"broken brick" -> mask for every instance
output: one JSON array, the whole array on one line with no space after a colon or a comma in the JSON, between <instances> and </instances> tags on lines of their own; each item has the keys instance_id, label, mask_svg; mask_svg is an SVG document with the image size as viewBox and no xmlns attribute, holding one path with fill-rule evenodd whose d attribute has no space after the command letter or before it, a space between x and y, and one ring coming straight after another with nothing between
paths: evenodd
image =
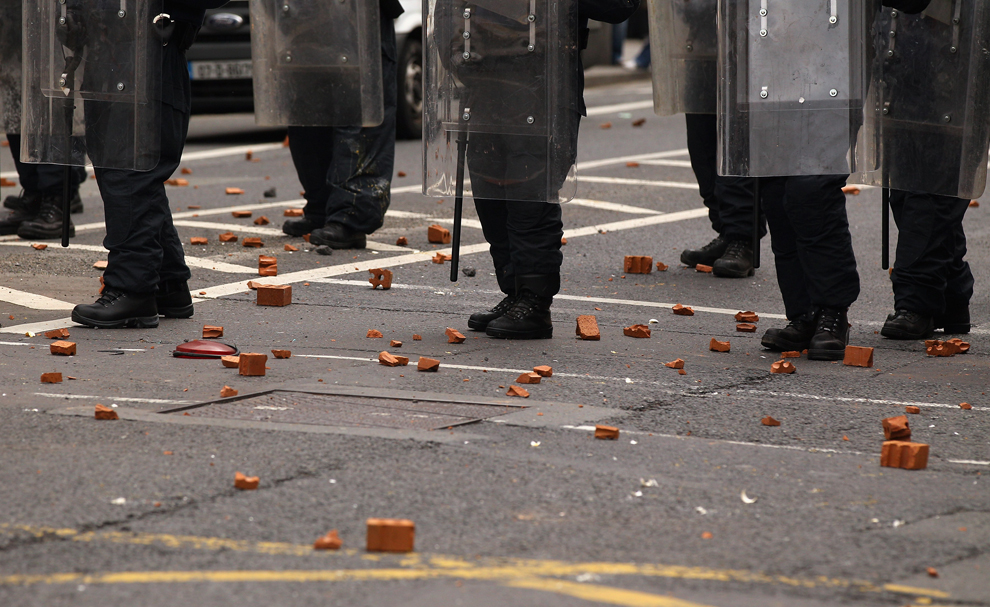
<instances>
[{"instance_id":1,"label":"broken brick","mask_svg":"<svg viewBox=\"0 0 990 607\"><path fill-rule=\"evenodd\" d=\"M970 348L970 344L967 342L965 342L958 338L954 338L947 340L947 343L954 344L958 348L960 353L964 353L968 352Z\"/></svg>"},{"instance_id":2,"label":"broken brick","mask_svg":"<svg viewBox=\"0 0 990 607\"><path fill-rule=\"evenodd\" d=\"M384 351L379 354L379 363L385 366L391 367L404 366L408 365L409 360L408 357L390 354L386 351Z\"/></svg>"},{"instance_id":3,"label":"broken brick","mask_svg":"<svg viewBox=\"0 0 990 607\"><path fill-rule=\"evenodd\" d=\"M890 441L895 440L908 441L911 437L911 432L908 419L905 415L892 417L883 419L882 424L885 440Z\"/></svg>"},{"instance_id":4,"label":"broken brick","mask_svg":"<svg viewBox=\"0 0 990 607\"><path fill-rule=\"evenodd\" d=\"M538 374L542 377L550 377L553 375L553 371L552 367L545 365L533 367L533 371Z\"/></svg>"},{"instance_id":5,"label":"broken brick","mask_svg":"<svg viewBox=\"0 0 990 607\"><path fill-rule=\"evenodd\" d=\"M931 577L935 577L935 578L939 577L939 575L937 569L933 567L927 567L926 569L926 573Z\"/></svg>"},{"instance_id":6,"label":"broken brick","mask_svg":"<svg viewBox=\"0 0 990 607\"><path fill-rule=\"evenodd\" d=\"M239 356L239 374L243 376L265 376L266 372L267 355L258 353L241 353Z\"/></svg>"},{"instance_id":7,"label":"broken brick","mask_svg":"<svg viewBox=\"0 0 990 607\"><path fill-rule=\"evenodd\" d=\"M298 248L290 244L284 244L284 250L290 252L295 252L299 250Z\"/></svg>"},{"instance_id":8,"label":"broken brick","mask_svg":"<svg viewBox=\"0 0 990 607\"><path fill-rule=\"evenodd\" d=\"M414 334L413 336L413 340L416 341L420 341L422 340L422 336L418 335L419 334Z\"/></svg>"},{"instance_id":9,"label":"broken brick","mask_svg":"<svg viewBox=\"0 0 990 607\"><path fill-rule=\"evenodd\" d=\"M271 221L265 216L259 216L259 217L255 219L253 223L260 226L264 225L268 225Z\"/></svg>"},{"instance_id":10,"label":"broken brick","mask_svg":"<svg viewBox=\"0 0 990 607\"><path fill-rule=\"evenodd\" d=\"M791 374L795 372L796 368L793 364L786 360L780 360L771 364L771 373L782 374Z\"/></svg>"},{"instance_id":11,"label":"broken brick","mask_svg":"<svg viewBox=\"0 0 990 607\"><path fill-rule=\"evenodd\" d=\"M624 272L634 274L651 274L653 267L653 259L649 256L624 256Z\"/></svg>"},{"instance_id":12,"label":"broken brick","mask_svg":"<svg viewBox=\"0 0 990 607\"><path fill-rule=\"evenodd\" d=\"M193 172L190 168L184 167L180 170L181 175L182 174L187 175L193 174Z\"/></svg>"},{"instance_id":13,"label":"broken brick","mask_svg":"<svg viewBox=\"0 0 990 607\"><path fill-rule=\"evenodd\" d=\"M310 240L311 234L305 234L301 237L303 238L305 242L310 243Z\"/></svg>"},{"instance_id":14,"label":"broken brick","mask_svg":"<svg viewBox=\"0 0 990 607\"><path fill-rule=\"evenodd\" d=\"M695 271L703 273L712 273L713 271L712 266L701 264L697 264L695 267Z\"/></svg>"},{"instance_id":15,"label":"broken brick","mask_svg":"<svg viewBox=\"0 0 990 607\"><path fill-rule=\"evenodd\" d=\"M455 343L457 344L462 343L467 339L463 334L456 330L448 327L445 332L445 334L448 338L448 343Z\"/></svg>"},{"instance_id":16,"label":"broken brick","mask_svg":"<svg viewBox=\"0 0 990 607\"><path fill-rule=\"evenodd\" d=\"M254 281L248 281L247 284L246 282L247 286L250 290L257 290L258 286L262 284Z\"/></svg>"},{"instance_id":17,"label":"broken brick","mask_svg":"<svg viewBox=\"0 0 990 607\"><path fill-rule=\"evenodd\" d=\"M219 242L237 242L238 238L236 235L231 232L227 232L219 235Z\"/></svg>"},{"instance_id":18,"label":"broken brick","mask_svg":"<svg viewBox=\"0 0 990 607\"><path fill-rule=\"evenodd\" d=\"M446 255L441 253L437 253L432 259L433 264L443 264L448 261L451 261L452 258L451 255Z\"/></svg>"},{"instance_id":19,"label":"broken brick","mask_svg":"<svg viewBox=\"0 0 990 607\"><path fill-rule=\"evenodd\" d=\"M221 360L223 367L228 368L239 368L239 356L233 356L230 355L226 356L222 356Z\"/></svg>"},{"instance_id":20,"label":"broken brick","mask_svg":"<svg viewBox=\"0 0 990 607\"><path fill-rule=\"evenodd\" d=\"M235 477L234 488L241 490L253 490L257 489L260 480L259 477L250 477L246 476L240 472L235 472Z\"/></svg>"},{"instance_id":21,"label":"broken brick","mask_svg":"<svg viewBox=\"0 0 990 607\"><path fill-rule=\"evenodd\" d=\"M342 546L342 541L338 534L338 530L334 529L318 539L314 542L314 550L339 550Z\"/></svg>"},{"instance_id":22,"label":"broken brick","mask_svg":"<svg viewBox=\"0 0 990 607\"><path fill-rule=\"evenodd\" d=\"M408 241L407 237L403 236L397 238L396 243L397 246L406 246L408 245Z\"/></svg>"},{"instance_id":23,"label":"broken brick","mask_svg":"<svg viewBox=\"0 0 990 607\"><path fill-rule=\"evenodd\" d=\"M672 313L676 315L687 316L694 316L694 311L692 308L683 306L682 304L675 304L672 308Z\"/></svg>"},{"instance_id":24,"label":"broken brick","mask_svg":"<svg viewBox=\"0 0 990 607\"><path fill-rule=\"evenodd\" d=\"M736 325L736 332L746 332L751 333L756 332L757 326L753 324L747 323L740 323Z\"/></svg>"},{"instance_id":25,"label":"broken brick","mask_svg":"<svg viewBox=\"0 0 990 607\"><path fill-rule=\"evenodd\" d=\"M593 315L581 315L577 317L576 334L578 336L583 340L600 340L600 331L598 326L596 317Z\"/></svg>"},{"instance_id":26,"label":"broken brick","mask_svg":"<svg viewBox=\"0 0 990 607\"><path fill-rule=\"evenodd\" d=\"M108 262L107 260L101 260L94 263L92 267L96 269L104 270L107 268Z\"/></svg>"},{"instance_id":27,"label":"broken brick","mask_svg":"<svg viewBox=\"0 0 990 607\"><path fill-rule=\"evenodd\" d=\"M623 328L623 335L636 338L651 338L651 330L647 325L637 324Z\"/></svg>"},{"instance_id":28,"label":"broken brick","mask_svg":"<svg viewBox=\"0 0 990 607\"><path fill-rule=\"evenodd\" d=\"M633 161L630 161L626 163L626 167L629 168L637 168L641 165L637 162Z\"/></svg>"},{"instance_id":29,"label":"broken brick","mask_svg":"<svg viewBox=\"0 0 990 607\"><path fill-rule=\"evenodd\" d=\"M683 369L678 369L678 374L681 375L686 375L686 371Z\"/></svg>"},{"instance_id":30,"label":"broken brick","mask_svg":"<svg viewBox=\"0 0 990 607\"><path fill-rule=\"evenodd\" d=\"M259 276L274 277L278 275L278 267L279 266L275 265L268 266L259 268L258 272Z\"/></svg>"},{"instance_id":31,"label":"broken brick","mask_svg":"<svg viewBox=\"0 0 990 607\"><path fill-rule=\"evenodd\" d=\"M370 269L369 272L372 275L368 279L374 290L380 286L384 290L389 290L391 287L393 278L393 274L390 270L378 268L379 269Z\"/></svg>"},{"instance_id":32,"label":"broken brick","mask_svg":"<svg viewBox=\"0 0 990 607\"><path fill-rule=\"evenodd\" d=\"M234 389L229 386L225 385L221 390L220 395L223 398L232 397L238 395L238 390Z\"/></svg>"},{"instance_id":33,"label":"broken brick","mask_svg":"<svg viewBox=\"0 0 990 607\"><path fill-rule=\"evenodd\" d=\"M190 237L190 245L204 245L208 244L208 238L204 237Z\"/></svg>"},{"instance_id":34,"label":"broken brick","mask_svg":"<svg viewBox=\"0 0 990 607\"><path fill-rule=\"evenodd\" d=\"M18 184L14 181L4 177L5 178L0 178L0 187L12 187L17 185Z\"/></svg>"},{"instance_id":35,"label":"broken brick","mask_svg":"<svg viewBox=\"0 0 990 607\"><path fill-rule=\"evenodd\" d=\"M417 369L418 371L431 372L437 372L441 361L424 357L420 357L418 362Z\"/></svg>"},{"instance_id":36,"label":"broken brick","mask_svg":"<svg viewBox=\"0 0 990 607\"><path fill-rule=\"evenodd\" d=\"M604 440L618 440L620 433L620 428L602 425L596 425L595 428L594 438Z\"/></svg>"},{"instance_id":37,"label":"broken brick","mask_svg":"<svg viewBox=\"0 0 990 607\"><path fill-rule=\"evenodd\" d=\"M43 335L47 338L54 339L66 338L70 336L69 331L64 328L46 331Z\"/></svg>"},{"instance_id":38,"label":"broken brick","mask_svg":"<svg viewBox=\"0 0 990 607\"><path fill-rule=\"evenodd\" d=\"M710 351L719 352L730 352L730 341L721 341L711 338L710 345Z\"/></svg>"},{"instance_id":39,"label":"broken brick","mask_svg":"<svg viewBox=\"0 0 990 607\"><path fill-rule=\"evenodd\" d=\"M263 246L263 242L261 241L260 237L245 237L242 242L242 246L247 247L251 247L258 248Z\"/></svg>"},{"instance_id":40,"label":"broken brick","mask_svg":"<svg viewBox=\"0 0 990 607\"><path fill-rule=\"evenodd\" d=\"M57 341L50 344L50 353L54 355L74 356L76 353L76 343L67 341Z\"/></svg>"},{"instance_id":41,"label":"broken brick","mask_svg":"<svg viewBox=\"0 0 990 607\"><path fill-rule=\"evenodd\" d=\"M240 195L246 193L243 189L235 187L227 187L224 192L228 195Z\"/></svg>"},{"instance_id":42,"label":"broken brick","mask_svg":"<svg viewBox=\"0 0 990 607\"><path fill-rule=\"evenodd\" d=\"M665 363L666 367L674 369L684 369L685 361L679 358L672 361Z\"/></svg>"},{"instance_id":43,"label":"broken brick","mask_svg":"<svg viewBox=\"0 0 990 607\"><path fill-rule=\"evenodd\" d=\"M517 397L528 398L531 394L525 389L515 385L510 385L506 393L507 396L513 397Z\"/></svg>"},{"instance_id":44,"label":"broken brick","mask_svg":"<svg viewBox=\"0 0 990 607\"><path fill-rule=\"evenodd\" d=\"M398 348L402 346L402 342L398 340L391 340L390 343L390 347Z\"/></svg>"},{"instance_id":45,"label":"broken brick","mask_svg":"<svg viewBox=\"0 0 990 607\"><path fill-rule=\"evenodd\" d=\"M283 211L283 216L288 217L301 217L304 213L303 209L295 208L288 208Z\"/></svg>"},{"instance_id":46,"label":"broken brick","mask_svg":"<svg viewBox=\"0 0 990 607\"><path fill-rule=\"evenodd\" d=\"M646 118L639 118L631 123L633 127L639 127L643 126L646 122Z\"/></svg>"},{"instance_id":47,"label":"broken brick","mask_svg":"<svg viewBox=\"0 0 990 607\"><path fill-rule=\"evenodd\" d=\"M234 218L249 218L253 215L252 211L242 210L236 210L231 212Z\"/></svg>"},{"instance_id":48,"label":"broken brick","mask_svg":"<svg viewBox=\"0 0 990 607\"><path fill-rule=\"evenodd\" d=\"M561 244L562 246L567 245L568 242L566 237L562 237L561 240Z\"/></svg>"},{"instance_id":49,"label":"broken brick","mask_svg":"<svg viewBox=\"0 0 990 607\"><path fill-rule=\"evenodd\" d=\"M48 373L43 373L40 379L41 383L60 383L63 381L61 372L50 372Z\"/></svg>"},{"instance_id":50,"label":"broken brick","mask_svg":"<svg viewBox=\"0 0 990 607\"><path fill-rule=\"evenodd\" d=\"M874 349L871 347L863 347L847 345L845 349L845 353L843 361L843 365L870 368L874 367L874 357L873 359Z\"/></svg>"},{"instance_id":51,"label":"broken brick","mask_svg":"<svg viewBox=\"0 0 990 607\"><path fill-rule=\"evenodd\" d=\"M734 317L737 322L753 323L759 322L760 318L757 314L751 311L741 311L736 313Z\"/></svg>"},{"instance_id":52,"label":"broken brick","mask_svg":"<svg viewBox=\"0 0 990 607\"><path fill-rule=\"evenodd\" d=\"M368 518L367 523L366 550L370 552L410 552L414 551L415 525L411 520L399 519L386 519Z\"/></svg>"},{"instance_id":53,"label":"broken brick","mask_svg":"<svg viewBox=\"0 0 990 607\"><path fill-rule=\"evenodd\" d=\"M600 125L601 130L602 129L609 129L612 127L612 123L611 122L607 122Z\"/></svg>"},{"instance_id":54,"label":"broken brick","mask_svg":"<svg viewBox=\"0 0 990 607\"><path fill-rule=\"evenodd\" d=\"M34 243L30 246L36 250L43 250L47 249L48 245L47 244L39 243Z\"/></svg>"},{"instance_id":55,"label":"broken brick","mask_svg":"<svg viewBox=\"0 0 990 607\"><path fill-rule=\"evenodd\" d=\"M450 231L442 226L434 224L428 227L428 242L434 244L450 244L452 239Z\"/></svg>"},{"instance_id":56,"label":"broken brick","mask_svg":"<svg viewBox=\"0 0 990 607\"><path fill-rule=\"evenodd\" d=\"M202 336L204 339L217 338L223 337L223 326L218 326L204 325L202 331Z\"/></svg>"},{"instance_id":57,"label":"broken brick","mask_svg":"<svg viewBox=\"0 0 990 607\"><path fill-rule=\"evenodd\" d=\"M906 440L888 440L883 443L880 462L880 466L899 468L910 470L919 470L927 467L930 445L910 442Z\"/></svg>"},{"instance_id":58,"label":"broken brick","mask_svg":"<svg viewBox=\"0 0 990 607\"><path fill-rule=\"evenodd\" d=\"M118 420L119 418L117 412L113 409L100 404L95 405L95 419L100 420Z\"/></svg>"},{"instance_id":59,"label":"broken brick","mask_svg":"<svg viewBox=\"0 0 990 607\"><path fill-rule=\"evenodd\" d=\"M794 351L789 351L783 352L780 355L782 359L791 358L800 358L802 352Z\"/></svg>"},{"instance_id":60,"label":"broken brick","mask_svg":"<svg viewBox=\"0 0 990 607\"><path fill-rule=\"evenodd\" d=\"M761 420L761 424L765 426L775 427L781 425L781 422L768 415Z\"/></svg>"},{"instance_id":61,"label":"broken brick","mask_svg":"<svg viewBox=\"0 0 990 607\"><path fill-rule=\"evenodd\" d=\"M920 407L916 406L910 406L910 405L905 407L905 412L909 414L919 414L922 412L921 411Z\"/></svg>"},{"instance_id":62,"label":"broken brick","mask_svg":"<svg viewBox=\"0 0 990 607\"><path fill-rule=\"evenodd\" d=\"M852 185L848 185L841 188L843 194L852 195L859 195L861 192L860 188Z\"/></svg>"},{"instance_id":63,"label":"broken brick","mask_svg":"<svg viewBox=\"0 0 990 607\"><path fill-rule=\"evenodd\" d=\"M277 258L273 256L259 255L258 261L259 267L265 267L275 265L277 265Z\"/></svg>"},{"instance_id":64,"label":"broken brick","mask_svg":"<svg viewBox=\"0 0 990 607\"><path fill-rule=\"evenodd\" d=\"M964 403L960 403L959 407L964 410L971 410L973 406L969 403L963 402Z\"/></svg>"},{"instance_id":65,"label":"broken brick","mask_svg":"<svg viewBox=\"0 0 990 607\"><path fill-rule=\"evenodd\" d=\"M172 178L165 181L165 184L168 185L181 187L185 187L189 185L189 180L182 178Z\"/></svg>"},{"instance_id":66,"label":"broken brick","mask_svg":"<svg viewBox=\"0 0 990 607\"><path fill-rule=\"evenodd\" d=\"M291 285L269 285L257 284L257 305L268 306L286 306L291 304L292 298L292 289Z\"/></svg>"},{"instance_id":67,"label":"broken brick","mask_svg":"<svg viewBox=\"0 0 990 607\"><path fill-rule=\"evenodd\" d=\"M541 384L542 376L535 372L522 373L515 381L521 384Z\"/></svg>"},{"instance_id":68,"label":"broken brick","mask_svg":"<svg viewBox=\"0 0 990 607\"><path fill-rule=\"evenodd\" d=\"M669 266L668 265L661 262L656 262L656 267L657 271L667 271Z\"/></svg>"},{"instance_id":69,"label":"broken brick","mask_svg":"<svg viewBox=\"0 0 990 607\"><path fill-rule=\"evenodd\" d=\"M960 345L950 341L944 342L936 340L926 341L926 352L929 356L940 357L951 357L962 351L962 349Z\"/></svg>"},{"instance_id":70,"label":"broken brick","mask_svg":"<svg viewBox=\"0 0 990 607\"><path fill-rule=\"evenodd\" d=\"M374 329L371 329L367 331L366 337L369 338L382 338L383 334L379 331Z\"/></svg>"},{"instance_id":71,"label":"broken brick","mask_svg":"<svg viewBox=\"0 0 990 607\"><path fill-rule=\"evenodd\" d=\"M969 207L976 208L980 206L980 203L976 200L971 200L969 204Z\"/></svg>"},{"instance_id":72,"label":"broken brick","mask_svg":"<svg viewBox=\"0 0 990 607\"><path fill-rule=\"evenodd\" d=\"M271 351L273 355L276 359L287 359L291 357L291 350L283 349L272 349Z\"/></svg>"}]
</instances>

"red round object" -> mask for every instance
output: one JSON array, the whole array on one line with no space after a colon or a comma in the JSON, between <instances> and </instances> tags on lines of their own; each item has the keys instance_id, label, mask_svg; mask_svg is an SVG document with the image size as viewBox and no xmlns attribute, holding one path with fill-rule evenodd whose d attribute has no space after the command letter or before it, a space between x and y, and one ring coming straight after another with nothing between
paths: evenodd
<instances>
[{"instance_id":1,"label":"red round object","mask_svg":"<svg viewBox=\"0 0 990 607\"><path fill-rule=\"evenodd\" d=\"M174 357L183 358L195 358L218 359L224 356L239 354L236 347L213 340L191 340L178 345L172 353Z\"/></svg>"}]
</instances>

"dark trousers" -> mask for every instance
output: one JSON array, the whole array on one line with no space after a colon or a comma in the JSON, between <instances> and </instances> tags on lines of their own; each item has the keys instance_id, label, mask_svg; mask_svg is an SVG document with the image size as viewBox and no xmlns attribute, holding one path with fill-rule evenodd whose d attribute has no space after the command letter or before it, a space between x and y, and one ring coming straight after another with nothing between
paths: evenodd
<instances>
[{"instance_id":1,"label":"dark trousers","mask_svg":"<svg viewBox=\"0 0 990 607\"><path fill-rule=\"evenodd\" d=\"M170 44L164 48L163 81L171 85L166 87L168 101L161 104L161 149L160 160L155 168L146 172L100 168L96 168L96 177L104 203L107 234L103 244L109 251L108 266L103 276L108 287L135 293L154 293L161 281L187 281L192 276L185 263L182 245L173 223L164 183L178 168L189 125L190 86L184 53Z\"/></svg>"},{"instance_id":2,"label":"dark trousers","mask_svg":"<svg viewBox=\"0 0 990 607\"><path fill-rule=\"evenodd\" d=\"M515 294L515 276L531 274L559 275L563 259L561 248L563 229L561 205L553 203L475 199L475 205L485 238L491 245L490 249L500 289L507 294Z\"/></svg>"},{"instance_id":3,"label":"dark trousers","mask_svg":"<svg viewBox=\"0 0 990 607\"><path fill-rule=\"evenodd\" d=\"M22 188L27 192L35 192L44 195L50 195L61 194L65 171L64 166L47 164L29 164L20 162L20 144L21 138L19 134L7 134L7 138ZM75 191L86 177L86 170L81 167L71 167L69 172L70 178L70 189Z\"/></svg>"},{"instance_id":4,"label":"dark trousers","mask_svg":"<svg viewBox=\"0 0 990 607\"><path fill-rule=\"evenodd\" d=\"M718 177L717 172L717 116L713 114L686 114L687 141L691 164L699 185L699 191L708 210L713 230L727 240L751 240L753 231L754 203L752 195L747 196L746 191L752 192L751 180L728 177ZM760 216L760 233L761 239L766 233L765 218Z\"/></svg>"},{"instance_id":5,"label":"dark trousers","mask_svg":"<svg viewBox=\"0 0 990 607\"><path fill-rule=\"evenodd\" d=\"M846 175L812 176L761 178L761 201L769 226L778 282L788 319L794 319L811 312L817 307L846 309L858 298L860 289L859 279L845 207L845 196L841 190L847 179Z\"/></svg>"},{"instance_id":6,"label":"dark trousers","mask_svg":"<svg viewBox=\"0 0 990 607\"><path fill-rule=\"evenodd\" d=\"M898 230L895 265L891 277L895 299L895 308L935 317L942 315L949 308L966 308L973 294L974 278L969 265L964 259L967 251L963 222L969 201L953 197L922 193L890 190L890 204Z\"/></svg>"},{"instance_id":7,"label":"dark trousers","mask_svg":"<svg viewBox=\"0 0 990 607\"><path fill-rule=\"evenodd\" d=\"M356 232L370 234L381 227L390 204L390 188L395 156L397 87L396 48L394 20L382 17L382 66L384 101L384 122L377 127L289 127L289 149L306 198L304 215L316 224L339 223Z\"/></svg>"}]
</instances>

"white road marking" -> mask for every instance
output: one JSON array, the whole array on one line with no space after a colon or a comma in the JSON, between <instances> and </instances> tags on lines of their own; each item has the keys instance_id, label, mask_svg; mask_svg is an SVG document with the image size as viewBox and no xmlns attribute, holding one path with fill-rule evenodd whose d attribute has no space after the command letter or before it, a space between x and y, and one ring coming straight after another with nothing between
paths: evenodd
<instances>
[{"instance_id":1,"label":"white road marking","mask_svg":"<svg viewBox=\"0 0 990 607\"><path fill-rule=\"evenodd\" d=\"M634 110L653 109L655 104L651 101L641 101L594 107L587 108L587 116L590 117L614 113L633 111Z\"/></svg>"},{"instance_id":2,"label":"white road marking","mask_svg":"<svg viewBox=\"0 0 990 607\"><path fill-rule=\"evenodd\" d=\"M255 268L233 264L221 261L217 261L206 258L202 258L185 256L185 263L189 266L225 273L242 274L257 274L258 270Z\"/></svg>"},{"instance_id":3,"label":"white road marking","mask_svg":"<svg viewBox=\"0 0 990 607\"><path fill-rule=\"evenodd\" d=\"M958 403L954 404L910 401L903 401L880 399L873 399L857 397L823 396L808 394L781 392L753 390L730 390L730 396L726 396L720 393L709 393L708 396L718 396L728 398L751 395L755 398L760 398L768 396L821 401L828 401L884 405L907 406L917 406L923 408L934 408L959 409ZM990 411L990 407L973 406L972 411Z\"/></svg>"},{"instance_id":4,"label":"white road marking","mask_svg":"<svg viewBox=\"0 0 990 607\"><path fill-rule=\"evenodd\" d=\"M0 345L13 346L37 346L38 344L27 342L12 342L0 341Z\"/></svg>"},{"instance_id":5,"label":"white road marking","mask_svg":"<svg viewBox=\"0 0 990 607\"><path fill-rule=\"evenodd\" d=\"M625 185L636 185L680 189L698 190L698 183L666 181L657 181L625 178L578 175L578 182Z\"/></svg>"},{"instance_id":6,"label":"white road marking","mask_svg":"<svg viewBox=\"0 0 990 607\"><path fill-rule=\"evenodd\" d=\"M72 243L70 247L80 250L99 252L103 253L107 253L107 251L103 246L97 245L85 245ZM24 240L18 240L14 241L0 241L0 245L8 246L31 247L33 243L32 241ZM68 250L49 242L49 247L45 251L63 251Z\"/></svg>"},{"instance_id":7,"label":"white road marking","mask_svg":"<svg viewBox=\"0 0 990 607\"><path fill-rule=\"evenodd\" d=\"M688 150L684 148L682 149L670 150L666 151L632 155L580 162L577 165L577 171L580 172L596 168L618 164L625 164L628 162L639 162L647 160L683 156L688 155Z\"/></svg>"},{"instance_id":8,"label":"white road marking","mask_svg":"<svg viewBox=\"0 0 990 607\"><path fill-rule=\"evenodd\" d=\"M70 318L62 318L45 321L15 325L7 327L0 328L0 333L23 334L29 332L40 333L53 329L77 326Z\"/></svg>"},{"instance_id":9,"label":"white road marking","mask_svg":"<svg viewBox=\"0 0 990 607\"><path fill-rule=\"evenodd\" d=\"M667 309L671 309L675 304L670 303L652 302L585 296L566 295L558 294L553 299L599 303ZM716 308L700 306L696 306L688 304L687 307L691 307L696 312L701 312L733 316L741 310ZM762 318L785 320L786 316L784 314L762 313L757 314Z\"/></svg>"},{"instance_id":10,"label":"white road marking","mask_svg":"<svg viewBox=\"0 0 990 607\"><path fill-rule=\"evenodd\" d=\"M0 286L0 300L12 304L37 310L71 310L74 306L74 304L35 294Z\"/></svg>"},{"instance_id":11,"label":"white road marking","mask_svg":"<svg viewBox=\"0 0 990 607\"><path fill-rule=\"evenodd\" d=\"M412 253L419 252L419 250L406 246L400 246L368 240L366 243L366 249L373 251L400 252L407 252Z\"/></svg>"},{"instance_id":12,"label":"white road marking","mask_svg":"<svg viewBox=\"0 0 990 607\"><path fill-rule=\"evenodd\" d=\"M280 149L286 149L282 142L277 143L261 144L235 146L192 152L182 153L181 162L187 162L224 157L228 156L243 155L250 151L254 153L269 151Z\"/></svg>"},{"instance_id":13,"label":"white road marking","mask_svg":"<svg viewBox=\"0 0 990 607\"><path fill-rule=\"evenodd\" d=\"M257 234L271 236L285 236L281 229L269 228L252 225L228 224L224 223L180 220L173 220L174 225L182 227L199 228L226 231L236 231L249 234Z\"/></svg>"},{"instance_id":14,"label":"white road marking","mask_svg":"<svg viewBox=\"0 0 990 607\"><path fill-rule=\"evenodd\" d=\"M707 208L701 208L633 219L565 230L564 237L569 239L604 232L613 232L686 220L709 216Z\"/></svg>"},{"instance_id":15,"label":"white road marking","mask_svg":"<svg viewBox=\"0 0 990 607\"><path fill-rule=\"evenodd\" d=\"M678 160L643 160L639 164L654 166L660 166L684 168L692 168L692 165L690 161Z\"/></svg>"},{"instance_id":16,"label":"white road marking","mask_svg":"<svg viewBox=\"0 0 990 607\"><path fill-rule=\"evenodd\" d=\"M575 199L566 204L623 213L632 214L662 214L660 211L639 207L617 203L602 201L583 199Z\"/></svg>"},{"instance_id":17,"label":"white road marking","mask_svg":"<svg viewBox=\"0 0 990 607\"><path fill-rule=\"evenodd\" d=\"M67 394L45 393L33 393L34 396L63 399L94 400L113 403L120 402L130 402L156 404L174 404L178 405L189 404L193 401L129 397L113 396L83 395Z\"/></svg>"},{"instance_id":18,"label":"white road marking","mask_svg":"<svg viewBox=\"0 0 990 607\"><path fill-rule=\"evenodd\" d=\"M480 221L472 219L464 218L462 217L461 223L462 227L465 227L479 229L483 229ZM432 220L439 224L453 224L454 220L453 217L449 218L443 217L445 218L435 218Z\"/></svg>"}]
</instances>

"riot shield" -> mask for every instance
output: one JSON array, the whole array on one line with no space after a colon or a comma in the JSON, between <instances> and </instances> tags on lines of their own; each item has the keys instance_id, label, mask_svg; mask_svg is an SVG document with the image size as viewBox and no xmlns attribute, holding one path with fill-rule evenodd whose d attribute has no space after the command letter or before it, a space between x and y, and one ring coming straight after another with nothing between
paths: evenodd
<instances>
[{"instance_id":1,"label":"riot shield","mask_svg":"<svg viewBox=\"0 0 990 607\"><path fill-rule=\"evenodd\" d=\"M153 20L162 12L162 0L24 0L24 80L21 157L24 162L84 166L88 160L98 167L145 171L156 167L160 154L160 125L163 41Z\"/></svg>"},{"instance_id":2,"label":"riot shield","mask_svg":"<svg viewBox=\"0 0 990 607\"><path fill-rule=\"evenodd\" d=\"M377 126L384 121L379 0L251 0L251 29L256 123L263 125L324 126Z\"/></svg>"},{"instance_id":3,"label":"riot shield","mask_svg":"<svg viewBox=\"0 0 990 607\"><path fill-rule=\"evenodd\" d=\"M0 0L0 129L5 133L20 133L20 123L22 58L21 39L21 0Z\"/></svg>"},{"instance_id":4,"label":"riot shield","mask_svg":"<svg viewBox=\"0 0 990 607\"><path fill-rule=\"evenodd\" d=\"M872 13L868 11L869 0L723 0L719 4L719 87L719 174L749 177L862 173L875 167L874 138L864 127L863 113L868 87L869 62L866 49Z\"/></svg>"},{"instance_id":5,"label":"riot shield","mask_svg":"<svg viewBox=\"0 0 990 607\"><path fill-rule=\"evenodd\" d=\"M424 89L424 195L438 197L465 195L489 199L558 203L572 199L576 192L576 144L580 110L580 77L578 62L577 0L424 0L426 35Z\"/></svg>"},{"instance_id":6,"label":"riot shield","mask_svg":"<svg viewBox=\"0 0 990 607\"><path fill-rule=\"evenodd\" d=\"M867 182L893 189L930 193L970 199L980 197L985 190L990 139L990 60L985 51L990 45L990 6L981 0L933 0L924 12L914 16L886 8L878 15L874 27L876 58L873 85L878 92L873 117L877 120L882 144L880 170L871 174Z\"/></svg>"},{"instance_id":7,"label":"riot shield","mask_svg":"<svg viewBox=\"0 0 990 607\"><path fill-rule=\"evenodd\" d=\"M718 70L717 0L649 0L651 59L655 114L670 115L681 113L694 113L715 114L717 109Z\"/></svg>"}]
</instances>

